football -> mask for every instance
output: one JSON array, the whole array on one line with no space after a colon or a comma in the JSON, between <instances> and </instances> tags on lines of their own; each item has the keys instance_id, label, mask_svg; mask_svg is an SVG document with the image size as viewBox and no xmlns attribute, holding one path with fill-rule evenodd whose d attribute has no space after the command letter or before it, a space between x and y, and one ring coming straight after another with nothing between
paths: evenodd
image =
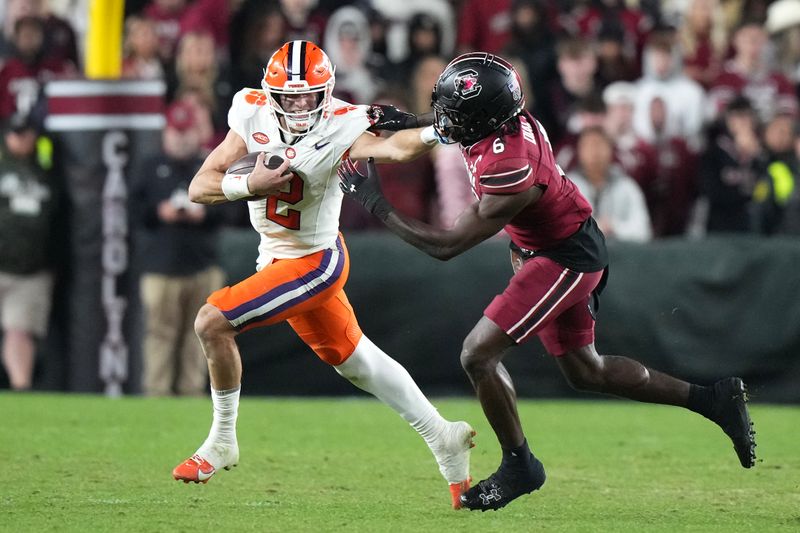
<instances>
[{"instance_id":1,"label":"football","mask_svg":"<svg viewBox=\"0 0 800 533\"><path fill-rule=\"evenodd\" d=\"M234 175L247 175L254 169L257 157L262 152L251 152L240 158L230 165L226 173ZM279 167L283 163L283 159L279 156L266 153L264 163L267 168L274 169Z\"/></svg>"}]
</instances>

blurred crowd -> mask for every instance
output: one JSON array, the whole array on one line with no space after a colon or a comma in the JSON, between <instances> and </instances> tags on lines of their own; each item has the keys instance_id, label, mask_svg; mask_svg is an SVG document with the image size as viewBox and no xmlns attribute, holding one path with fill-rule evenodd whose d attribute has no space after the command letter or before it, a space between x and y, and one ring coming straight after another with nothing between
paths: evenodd
<instances>
[{"instance_id":1,"label":"blurred crowd","mask_svg":"<svg viewBox=\"0 0 800 533\"><path fill-rule=\"evenodd\" d=\"M227 111L234 93L243 87L258 87L266 61L282 42L304 38L321 45L336 66L335 97L355 103L389 103L417 114L430 111L430 92L439 74L456 54L477 50L500 54L514 63L522 78L529 110L545 127L559 164L592 203L597 221L610 240L641 242L672 236L700 237L715 233L800 234L800 125L798 118L800 87L800 0L370 0L129 0L125 2L123 79L160 79L166 83L168 104L163 154L158 154L137 183L168 172L174 179L147 204L152 210L133 209L133 221L149 232L176 223L209 233L222 224L247 224L246 209L221 215L190 207L181 194L202 158L227 134ZM29 162L30 183L54 190L41 198L57 199L58 182L40 162L47 145L32 141L18 151L19 137L44 138L42 86L49 80L81 76L88 0L6 0L0 8L0 116L3 132L0 173L15 160ZM385 194L399 210L433 224L448 226L472 199L466 172L457 147L443 145L410 165L386 165L382 172ZM0 217L29 216L30 207L21 199L22 177L13 184L0 181ZM208 286L219 283L210 246L198 236L191 274L200 275ZM341 217L343 230L378 229L381 225L347 201ZM164 275L186 275L184 267L154 261L153 270ZM179 231L158 238L186 239ZM0 273L14 270L0 259Z\"/></svg>"},{"instance_id":2,"label":"blurred crowd","mask_svg":"<svg viewBox=\"0 0 800 533\"><path fill-rule=\"evenodd\" d=\"M336 65L336 97L356 103L391 103L418 114L429 110L431 86L448 61L458 53L476 50L498 53L514 62L526 87L528 108L547 130L559 164L589 198L609 238L640 241L667 236L730 232L786 233L800 231L794 182L800 148L797 116L800 87L800 0L757 1L743 0L411 0L400 3L383 0L128 0L125 13L123 79L164 79L169 102L191 106L203 151L211 150L227 132L226 114L233 94L242 87L259 87L263 67L274 50L289 39L307 39L322 45ZM87 0L8 0L2 15L0 46L0 119L36 112L42 85L49 79L79 76ZM443 147L412 165L385 170L387 195L402 211L437 224L448 225L471 199L457 150ZM342 221L344 229L379 228L373 220L346 204Z\"/></svg>"}]
</instances>

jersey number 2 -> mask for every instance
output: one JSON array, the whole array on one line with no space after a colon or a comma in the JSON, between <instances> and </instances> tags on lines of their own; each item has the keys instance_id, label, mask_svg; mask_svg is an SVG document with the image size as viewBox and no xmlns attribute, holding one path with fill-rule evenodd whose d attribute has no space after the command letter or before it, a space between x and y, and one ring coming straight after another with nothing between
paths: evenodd
<instances>
[{"instance_id":1,"label":"jersey number 2","mask_svg":"<svg viewBox=\"0 0 800 533\"><path fill-rule=\"evenodd\" d=\"M301 177L294 172L289 184L289 190L285 192L281 192L267 197L266 214L266 218L286 228L293 230L300 230L300 225L301 211L293 209L287 209L286 214L281 214L277 213L278 202L283 202L289 205L294 205L303 200L304 190L304 183Z\"/></svg>"}]
</instances>

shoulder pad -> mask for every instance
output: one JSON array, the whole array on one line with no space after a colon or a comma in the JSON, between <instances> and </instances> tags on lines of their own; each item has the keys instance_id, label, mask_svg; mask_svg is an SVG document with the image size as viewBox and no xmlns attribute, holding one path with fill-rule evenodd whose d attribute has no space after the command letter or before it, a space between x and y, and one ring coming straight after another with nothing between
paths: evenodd
<instances>
[{"instance_id":1,"label":"shoulder pad","mask_svg":"<svg viewBox=\"0 0 800 533\"><path fill-rule=\"evenodd\" d=\"M248 118L254 114L258 108L267 104L267 97L264 91L250 88L245 88L234 94L230 112L238 115L242 118Z\"/></svg>"}]
</instances>

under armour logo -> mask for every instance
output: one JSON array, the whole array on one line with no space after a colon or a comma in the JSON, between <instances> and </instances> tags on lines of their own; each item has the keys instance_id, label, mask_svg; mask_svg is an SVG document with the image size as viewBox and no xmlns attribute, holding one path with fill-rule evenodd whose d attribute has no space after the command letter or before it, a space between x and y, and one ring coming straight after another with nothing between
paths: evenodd
<instances>
[{"instance_id":1,"label":"under armour logo","mask_svg":"<svg viewBox=\"0 0 800 533\"><path fill-rule=\"evenodd\" d=\"M502 498L497 489L494 488L489 491L488 495L484 493L478 494L481 500L483 505L489 505L490 502L494 500L498 501Z\"/></svg>"}]
</instances>

